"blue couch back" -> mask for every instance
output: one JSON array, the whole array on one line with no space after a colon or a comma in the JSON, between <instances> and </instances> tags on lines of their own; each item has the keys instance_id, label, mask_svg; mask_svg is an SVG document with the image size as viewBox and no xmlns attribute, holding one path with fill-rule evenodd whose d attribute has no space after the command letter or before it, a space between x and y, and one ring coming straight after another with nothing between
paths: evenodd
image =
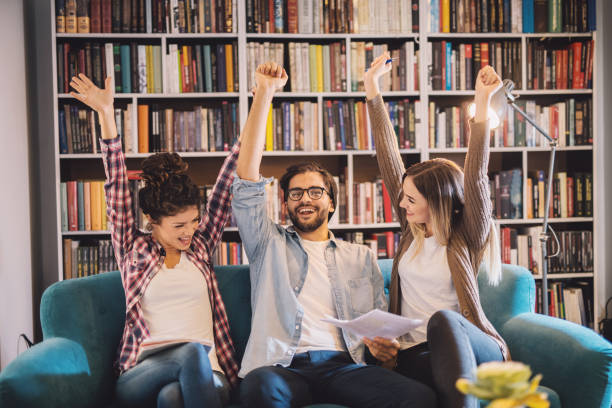
<instances>
[{"instance_id":1,"label":"blue couch back","mask_svg":"<svg viewBox=\"0 0 612 408\"><path fill-rule=\"evenodd\" d=\"M95 390L100 393L100 400L105 400L107 396L113 395L114 380L112 373L112 367L123 329L125 312L125 299L119 272L111 272L95 276L59 282L53 285L46 290L41 301L41 321L45 340L57 337L67 338L81 344L87 356L93 382L101 385ZM485 312L495 327L499 329L510 317L523 312L533 311L535 293L533 277L525 268L509 265L503 265L503 279L500 285L491 288L486 281L486 273L481 273L479 277L482 304ZM230 325L231 334L235 344L238 361L242 358L250 332L251 316L249 268L245 265L239 266L224 266L215 268L220 291L225 304ZM392 260L380 260L379 265L385 279L385 290L387 290L390 280Z\"/></svg>"}]
</instances>

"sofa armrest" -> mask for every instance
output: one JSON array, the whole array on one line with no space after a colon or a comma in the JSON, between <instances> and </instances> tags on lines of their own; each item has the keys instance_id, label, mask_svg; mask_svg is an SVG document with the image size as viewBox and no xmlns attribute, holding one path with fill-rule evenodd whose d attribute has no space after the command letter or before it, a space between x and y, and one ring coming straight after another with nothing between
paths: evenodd
<instances>
[{"instance_id":1,"label":"sofa armrest","mask_svg":"<svg viewBox=\"0 0 612 408\"><path fill-rule=\"evenodd\" d=\"M501 334L508 344L513 359L529 365L534 373L543 374L542 385L549 387L558 393L564 407L609 407L612 400L612 344L607 341L588 328L560 319L533 313L523 313L508 320L503 326Z\"/></svg>"},{"instance_id":2,"label":"sofa armrest","mask_svg":"<svg viewBox=\"0 0 612 408\"><path fill-rule=\"evenodd\" d=\"M95 406L99 403L94 400L96 386L91 379L88 361L84 350L77 342L63 338L53 338L44 341L34 346L20 355L7 366L0 374L0 406L13 407L82 407Z\"/></svg>"}]
</instances>

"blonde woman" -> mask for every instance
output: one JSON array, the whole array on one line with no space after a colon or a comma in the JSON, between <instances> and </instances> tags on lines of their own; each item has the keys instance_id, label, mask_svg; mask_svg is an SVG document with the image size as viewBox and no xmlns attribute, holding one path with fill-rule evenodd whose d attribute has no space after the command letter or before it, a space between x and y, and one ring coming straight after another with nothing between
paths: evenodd
<instances>
[{"instance_id":1,"label":"blonde woman","mask_svg":"<svg viewBox=\"0 0 612 408\"><path fill-rule=\"evenodd\" d=\"M390 292L390 312L423 320L427 323L395 342L378 338L365 340L374 355L383 365L433 387L444 407L477 407L477 399L458 393L454 384L458 377L471 377L474 367L483 362L510 358L507 346L485 315L480 303L477 275L481 263L487 263L489 280L496 284L501 276L501 261L489 194L488 166L490 133L487 112L491 97L503 84L491 66L483 67L477 75L475 98L476 116L470 124L471 133L463 171L454 162L444 159L433 159L405 168L398 149L397 138L379 91L378 79L391 70L391 64L387 64L388 53L374 60L364 78L368 108L380 171L391 196L401 224L401 240L393 264Z\"/></svg>"}]
</instances>

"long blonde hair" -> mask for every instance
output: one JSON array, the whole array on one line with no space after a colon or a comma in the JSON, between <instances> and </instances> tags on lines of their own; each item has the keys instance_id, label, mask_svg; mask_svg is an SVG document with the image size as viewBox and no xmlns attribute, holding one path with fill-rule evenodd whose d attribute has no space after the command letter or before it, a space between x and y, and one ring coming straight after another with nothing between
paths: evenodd
<instances>
[{"instance_id":1,"label":"long blonde hair","mask_svg":"<svg viewBox=\"0 0 612 408\"><path fill-rule=\"evenodd\" d=\"M441 245L447 246L454 231L463 217L464 199L464 173L458 165L447 159L437 158L414 164L408 168L402 178L402 184L407 177L411 177L415 186L427 201L431 218L431 225L435 239ZM498 235L495 224L491 221L491 228L482 258L486 264L489 283L496 286L501 279L501 260ZM426 224L408 223L415 242L415 249L413 253L413 258L421 251L426 233Z\"/></svg>"}]
</instances>

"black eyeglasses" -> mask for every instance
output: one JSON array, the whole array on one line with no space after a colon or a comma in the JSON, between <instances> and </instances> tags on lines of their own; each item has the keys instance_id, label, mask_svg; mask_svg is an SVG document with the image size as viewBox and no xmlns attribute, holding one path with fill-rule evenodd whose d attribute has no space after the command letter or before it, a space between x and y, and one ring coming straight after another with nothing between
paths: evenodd
<instances>
[{"instance_id":1,"label":"black eyeglasses","mask_svg":"<svg viewBox=\"0 0 612 408\"><path fill-rule=\"evenodd\" d=\"M324 192L328 192L323 187L317 187L313 186L308 188L293 188L288 191L288 198L292 200L292 201L296 201L300 200L303 196L304 192L307 191L310 198L314 200L319 200L322 196Z\"/></svg>"}]
</instances>

